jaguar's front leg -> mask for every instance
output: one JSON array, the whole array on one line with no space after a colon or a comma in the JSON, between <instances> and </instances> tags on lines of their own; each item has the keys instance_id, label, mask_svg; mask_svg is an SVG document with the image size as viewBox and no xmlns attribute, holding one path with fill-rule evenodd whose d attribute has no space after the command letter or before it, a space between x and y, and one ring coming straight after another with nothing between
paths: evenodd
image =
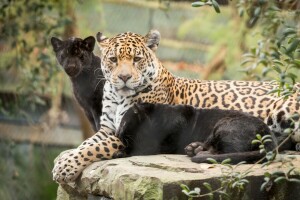
<instances>
[{"instance_id":1,"label":"jaguar's front leg","mask_svg":"<svg viewBox=\"0 0 300 200\"><path fill-rule=\"evenodd\" d=\"M117 107L117 105L114 100L114 96L108 96L112 94L110 91L106 92L104 86L103 108L102 112L100 129L95 135L88 139L83 142L78 148L68 151L62 155L57 159L53 169L53 179L59 183L64 183L74 181L82 171L86 167L92 163L98 161L106 159L110 159L117 155L119 157L119 153L124 147L121 141L115 136L114 136L116 128L115 127L115 121L114 123Z\"/></svg>"},{"instance_id":2,"label":"jaguar's front leg","mask_svg":"<svg viewBox=\"0 0 300 200\"><path fill-rule=\"evenodd\" d=\"M78 148L69 151L64 154L57 160L53 169L53 180L59 183L65 183L74 181L84 169L92 163L96 161L111 159L119 155L119 151L123 151L124 147L122 143L118 138L113 135L109 135L103 132L98 132L92 137L83 142Z\"/></svg>"}]
</instances>

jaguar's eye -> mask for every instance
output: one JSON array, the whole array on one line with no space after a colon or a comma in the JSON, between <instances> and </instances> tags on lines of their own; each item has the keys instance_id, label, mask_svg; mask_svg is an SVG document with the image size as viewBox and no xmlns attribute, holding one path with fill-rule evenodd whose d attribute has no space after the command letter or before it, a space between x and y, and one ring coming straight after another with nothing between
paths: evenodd
<instances>
[{"instance_id":1,"label":"jaguar's eye","mask_svg":"<svg viewBox=\"0 0 300 200\"><path fill-rule=\"evenodd\" d=\"M117 57L110 57L110 59L109 57L110 61L116 63L117 61Z\"/></svg>"},{"instance_id":2,"label":"jaguar's eye","mask_svg":"<svg viewBox=\"0 0 300 200\"><path fill-rule=\"evenodd\" d=\"M133 61L136 62L138 62L143 58L139 57L134 57Z\"/></svg>"}]
</instances>

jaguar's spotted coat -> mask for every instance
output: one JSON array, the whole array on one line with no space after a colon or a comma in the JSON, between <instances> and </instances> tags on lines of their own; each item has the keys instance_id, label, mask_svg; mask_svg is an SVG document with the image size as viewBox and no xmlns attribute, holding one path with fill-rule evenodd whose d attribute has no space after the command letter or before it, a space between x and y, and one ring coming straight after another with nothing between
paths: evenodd
<instances>
[{"instance_id":1,"label":"jaguar's spotted coat","mask_svg":"<svg viewBox=\"0 0 300 200\"><path fill-rule=\"evenodd\" d=\"M94 136L86 140L76 149L69 151L58 158L53 170L53 177L57 182L62 183L75 180L76 178L85 167L95 161L112 158L123 146L119 139L114 136L115 132L119 125L122 117L127 110L135 102L139 101L151 103L178 104L186 104L201 108L210 108L231 109L243 111L262 118L269 126L273 131L280 132L288 123L286 119L295 113L300 113L300 105L297 99L299 92L291 96L286 100L280 98L273 94L267 93L277 86L268 82L224 81L214 81L192 80L184 78L178 78L174 76L163 67L156 57L154 52L158 45L160 39L160 35L158 31L151 31L145 36L129 32L123 33L111 38L104 38L101 33L97 33L97 39L101 52L102 68L106 81L104 88L103 105L103 114L101 117L101 128ZM299 118L295 118L293 140L300 142ZM300 85L298 84L294 87L299 91ZM150 86L151 90L147 90Z\"/></svg>"}]
</instances>

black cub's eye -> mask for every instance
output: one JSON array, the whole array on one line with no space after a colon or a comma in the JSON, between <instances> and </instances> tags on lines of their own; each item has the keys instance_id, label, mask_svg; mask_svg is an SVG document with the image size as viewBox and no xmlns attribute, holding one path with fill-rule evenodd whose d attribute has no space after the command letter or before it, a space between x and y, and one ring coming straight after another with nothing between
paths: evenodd
<instances>
[{"instance_id":1,"label":"black cub's eye","mask_svg":"<svg viewBox=\"0 0 300 200\"><path fill-rule=\"evenodd\" d=\"M110 61L116 63L117 62L117 58L115 57L110 57L110 59L109 57Z\"/></svg>"},{"instance_id":2,"label":"black cub's eye","mask_svg":"<svg viewBox=\"0 0 300 200\"><path fill-rule=\"evenodd\" d=\"M134 57L133 61L136 62L140 61L141 59L141 57Z\"/></svg>"}]
</instances>

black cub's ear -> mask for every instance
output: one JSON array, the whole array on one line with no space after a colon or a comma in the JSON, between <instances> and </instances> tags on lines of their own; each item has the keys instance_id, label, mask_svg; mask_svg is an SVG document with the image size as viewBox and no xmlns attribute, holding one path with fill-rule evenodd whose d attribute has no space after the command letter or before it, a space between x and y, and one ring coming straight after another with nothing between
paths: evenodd
<instances>
[{"instance_id":1,"label":"black cub's ear","mask_svg":"<svg viewBox=\"0 0 300 200\"><path fill-rule=\"evenodd\" d=\"M184 105L180 105L178 106L183 106L183 110L182 114L184 115L186 119L189 119L194 116L194 115L196 108L192 107L194 106Z\"/></svg>"},{"instance_id":2,"label":"black cub's ear","mask_svg":"<svg viewBox=\"0 0 300 200\"><path fill-rule=\"evenodd\" d=\"M63 45L63 41L55 37L52 37L51 39L51 43L53 47L53 50L56 52L60 50Z\"/></svg>"},{"instance_id":3,"label":"black cub's ear","mask_svg":"<svg viewBox=\"0 0 300 200\"><path fill-rule=\"evenodd\" d=\"M141 103L140 106L141 107L145 110L145 112L149 114L151 112L154 110L155 104L151 103Z\"/></svg>"},{"instance_id":4,"label":"black cub's ear","mask_svg":"<svg viewBox=\"0 0 300 200\"><path fill-rule=\"evenodd\" d=\"M83 40L83 42L85 49L91 52L94 50L95 42L95 38L92 36L90 36L86 38Z\"/></svg>"},{"instance_id":5,"label":"black cub's ear","mask_svg":"<svg viewBox=\"0 0 300 200\"><path fill-rule=\"evenodd\" d=\"M132 108L134 113L136 114L139 113L140 109L137 103L135 103L133 104L133 108Z\"/></svg>"}]
</instances>

